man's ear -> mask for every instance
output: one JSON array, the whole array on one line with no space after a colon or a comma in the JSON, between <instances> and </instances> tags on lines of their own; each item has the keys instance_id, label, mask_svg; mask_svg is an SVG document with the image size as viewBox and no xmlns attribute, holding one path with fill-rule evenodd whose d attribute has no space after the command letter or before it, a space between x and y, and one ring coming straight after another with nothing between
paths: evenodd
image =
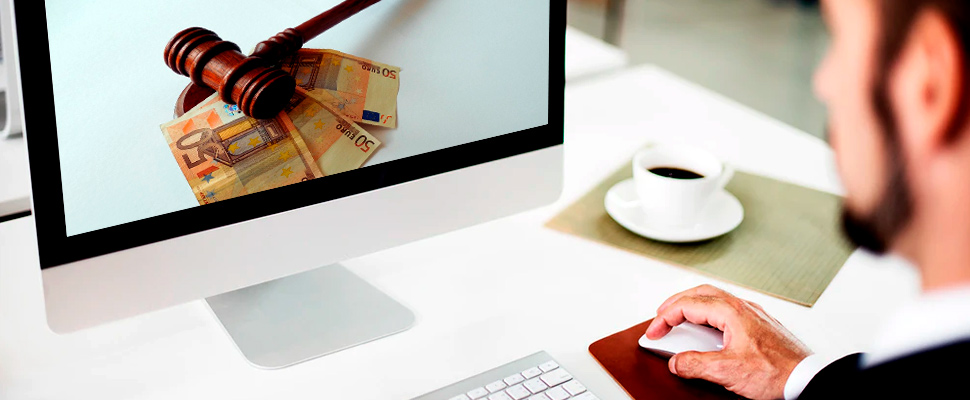
<instances>
[{"instance_id":1,"label":"man's ear","mask_svg":"<svg viewBox=\"0 0 970 400\"><path fill-rule=\"evenodd\" d=\"M904 46L890 75L890 93L904 149L910 156L921 158L941 150L957 138L952 136L958 134L965 124L964 114L965 82L963 45L947 19L936 9L924 9L916 19Z\"/></svg>"}]
</instances>

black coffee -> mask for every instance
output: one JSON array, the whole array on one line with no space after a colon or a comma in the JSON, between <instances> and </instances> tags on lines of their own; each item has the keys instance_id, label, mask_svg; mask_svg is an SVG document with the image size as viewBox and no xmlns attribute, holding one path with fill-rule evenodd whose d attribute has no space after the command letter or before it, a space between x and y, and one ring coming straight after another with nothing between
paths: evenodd
<instances>
[{"instance_id":1,"label":"black coffee","mask_svg":"<svg viewBox=\"0 0 970 400\"><path fill-rule=\"evenodd\" d=\"M665 177L677 179L697 179L705 177L692 171L677 168L669 167L656 167L648 169L651 173Z\"/></svg>"}]
</instances>

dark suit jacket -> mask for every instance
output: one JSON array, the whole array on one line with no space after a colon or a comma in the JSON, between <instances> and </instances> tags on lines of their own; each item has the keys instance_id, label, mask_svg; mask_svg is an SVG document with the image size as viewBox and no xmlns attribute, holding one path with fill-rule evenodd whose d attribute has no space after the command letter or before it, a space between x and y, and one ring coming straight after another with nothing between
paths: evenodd
<instances>
[{"instance_id":1,"label":"dark suit jacket","mask_svg":"<svg viewBox=\"0 0 970 400\"><path fill-rule=\"evenodd\" d=\"M865 369L860 368L860 354L853 354L834 362L823 369L810 381L800 396L800 400L845 398L860 399L970 399L970 339L906 356Z\"/></svg>"}]
</instances>

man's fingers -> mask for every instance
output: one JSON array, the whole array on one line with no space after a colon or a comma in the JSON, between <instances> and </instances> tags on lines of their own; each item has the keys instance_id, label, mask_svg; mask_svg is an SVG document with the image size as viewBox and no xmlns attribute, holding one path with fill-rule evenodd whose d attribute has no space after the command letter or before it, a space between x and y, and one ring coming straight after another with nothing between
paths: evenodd
<instances>
[{"instance_id":1,"label":"man's fingers","mask_svg":"<svg viewBox=\"0 0 970 400\"><path fill-rule=\"evenodd\" d=\"M660 339L668 333L669 333L672 327L667 322L663 320L658 316L653 319L651 323L647 328L645 334L649 339L654 340Z\"/></svg>"},{"instance_id":2,"label":"man's fingers","mask_svg":"<svg viewBox=\"0 0 970 400\"><path fill-rule=\"evenodd\" d=\"M676 354L668 360L668 367L672 373L682 378L689 379L702 379L723 385L729 378L730 368L725 368L724 357L722 353L718 351L712 352L705 352L687 351Z\"/></svg>"},{"instance_id":3,"label":"man's fingers","mask_svg":"<svg viewBox=\"0 0 970 400\"><path fill-rule=\"evenodd\" d=\"M682 297L674 302L657 315L654 320L647 329L646 334L648 338L655 340L664 336L674 327L684 322L689 322L701 325L709 325L725 332L729 321L734 319L737 314L737 310L729 305L727 300L723 298L706 296L691 296L689 297Z\"/></svg>"},{"instance_id":4,"label":"man's fingers","mask_svg":"<svg viewBox=\"0 0 970 400\"><path fill-rule=\"evenodd\" d=\"M683 297L690 296L712 296L710 297L732 296L728 293L712 285L704 284L678 293L670 297L663 303L658 308L657 312L658 314L662 313L664 309L677 300Z\"/></svg>"}]
</instances>

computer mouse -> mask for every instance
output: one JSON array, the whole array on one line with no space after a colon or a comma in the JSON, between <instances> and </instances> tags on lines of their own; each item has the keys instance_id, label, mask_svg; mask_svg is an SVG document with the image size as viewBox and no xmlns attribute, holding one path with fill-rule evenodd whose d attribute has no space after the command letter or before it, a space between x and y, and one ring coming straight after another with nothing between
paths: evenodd
<instances>
[{"instance_id":1,"label":"computer mouse","mask_svg":"<svg viewBox=\"0 0 970 400\"><path fill-rule=\"evenodd\" d=\"M723 348L723 333L714 328L686 322L672 328L664 337L657 340L651 340L644 334L638 342L641 347L664 357L669 357L675 354L686 351L697 351L701 352L718 351Z\"/></svg>"}]
</instances>

